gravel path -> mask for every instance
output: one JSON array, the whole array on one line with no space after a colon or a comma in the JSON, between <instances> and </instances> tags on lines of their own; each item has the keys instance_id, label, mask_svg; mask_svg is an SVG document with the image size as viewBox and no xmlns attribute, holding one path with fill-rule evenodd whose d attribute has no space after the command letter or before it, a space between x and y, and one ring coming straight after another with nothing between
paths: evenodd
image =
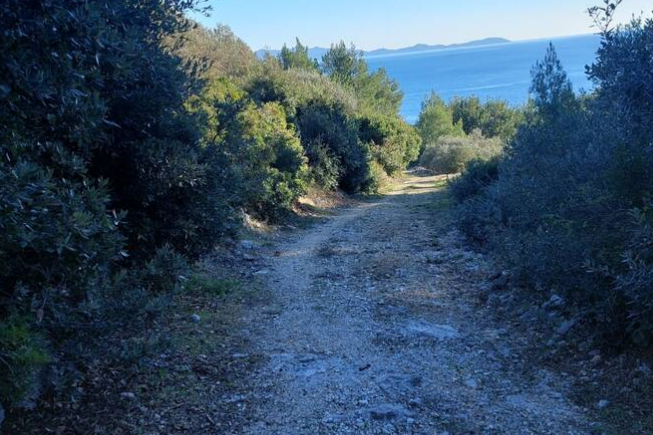
<instances>
[{"instance_id":1,"label":"gravel path","mask_svg":"<svg viewBox=\"0 0 653 435\"><path fill-rule=\"evenodd\" d=\"M274 296L275 315L250 319L259 323L253 351L265 361L252 376L248 402L249 416L244 435L393 434L515 434L591 434L586 417L566 399L568 379L530 364L521 351L525 337L492 319L487 308L478 302L478 289L487 284L493 269L483 257L468 250L446 217L447 198L441 189L441 178L411 176L383 199L359 204L310 229L299 231L276 247L261 275Z\"/></svg>"}]
</instances>

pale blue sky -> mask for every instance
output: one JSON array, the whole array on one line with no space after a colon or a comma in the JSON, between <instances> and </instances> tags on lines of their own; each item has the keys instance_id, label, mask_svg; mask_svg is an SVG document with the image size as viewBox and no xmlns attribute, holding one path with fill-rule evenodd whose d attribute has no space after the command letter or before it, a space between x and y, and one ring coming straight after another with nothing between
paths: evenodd
<instances>
[{"instance_id":1,"label":"pale blue sky","mask_svg":"<svg viewBox=\"0 0 653 435\"><path fill-rule=\"evenodd\" d=\"M341 39L356 44L360 49L397 48L422 43L432 44L464 42L487 37L503 37L513 40L521 40L591 33L591 22L585 11L591 6L599 4L600 0L339 0L208 0L213 9L210 17L193 16L207 26L211 27L218 23L229 25L235 33L255 50L265 47L278 48L285 42L292 43L296 35L308 46L326 46ZM625 22L632 14L649 13L653 10L652 0L624 0L617 19Z\"/></svg>"}]
</instances>

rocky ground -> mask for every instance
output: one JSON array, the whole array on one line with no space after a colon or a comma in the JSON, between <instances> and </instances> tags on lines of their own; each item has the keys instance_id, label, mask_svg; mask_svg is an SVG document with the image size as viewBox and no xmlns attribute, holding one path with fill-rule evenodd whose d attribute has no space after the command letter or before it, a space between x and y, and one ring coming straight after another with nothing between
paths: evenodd
<instances>
[{"instance_id":1,"label":"rocky ground","mask_svg":"<svg viewBox=\"0 0 653 435\"><path fill-rule=\"evenodd\" d=\"M382 199L363 202L310 229L293 233L265 254L257 272L272 295L263 315L255 309L245 322L255 326L257 336L245 357L260 361L242 393L233 399L242 402L242 423L233 433L252 435L383 434L516 434L591 434L593 425L579 408L568 400L570 381L565 376L529 363L522 353L528 346L526 337L493 319L478 300L495 268L479 255L470 251L447 219L448 200L442 188L443 178L411 176Z\"/></svg>"}]
</instances>

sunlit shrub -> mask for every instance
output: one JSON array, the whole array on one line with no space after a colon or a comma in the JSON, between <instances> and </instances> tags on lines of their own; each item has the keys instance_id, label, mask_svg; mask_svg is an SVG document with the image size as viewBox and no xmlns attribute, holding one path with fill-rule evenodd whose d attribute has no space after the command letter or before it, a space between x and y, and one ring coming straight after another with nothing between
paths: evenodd
<instances>
[{"instance_id":1,"label":"sunlit shrub","mask_svg":"<svg viewBox=\"0 0 653 435\"><path fill-rule=\"evenodd\" d=\"M501 140L497 138L489 139L483 137L478 130L468 136L458 137L441 137L433 145L428 143L420 159L420 165L438 174L449 174L458 173L464 170L470 162L477 160L488 160L500 154L504 145Z\"/></svg>"}]
</instances>

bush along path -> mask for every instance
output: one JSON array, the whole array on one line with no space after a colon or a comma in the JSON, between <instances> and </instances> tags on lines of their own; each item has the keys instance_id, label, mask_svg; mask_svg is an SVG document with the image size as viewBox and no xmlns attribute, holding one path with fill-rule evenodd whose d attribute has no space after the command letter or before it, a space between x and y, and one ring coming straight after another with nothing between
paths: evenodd
<instances>
[{"instance_id":1,"label":"bush along path","mask_svg":"<svg viewBox=\"0 0 653 435\"><path fill-rule=\"evenodd\" d=\"M479 295L490 285L501 286L501 280L489 281L495 268L480 255L469 251L449 219L449 202L443 178L411 175L395 186L395 190L377 200L364 201L311 228L297 231L266 252L259 273L271 295L269 303L247 313L245 322L251 324L250 348L244 356L259 363L234 401L240 402L237 413L228 418L238 422L232 432L253 435L377 434L556 434L579 434L602 433L583 409L571 402L573 379L532 361L528 354L533 345L527 335L497 319L480 301Z\"/></svg>"}]
</instances>

